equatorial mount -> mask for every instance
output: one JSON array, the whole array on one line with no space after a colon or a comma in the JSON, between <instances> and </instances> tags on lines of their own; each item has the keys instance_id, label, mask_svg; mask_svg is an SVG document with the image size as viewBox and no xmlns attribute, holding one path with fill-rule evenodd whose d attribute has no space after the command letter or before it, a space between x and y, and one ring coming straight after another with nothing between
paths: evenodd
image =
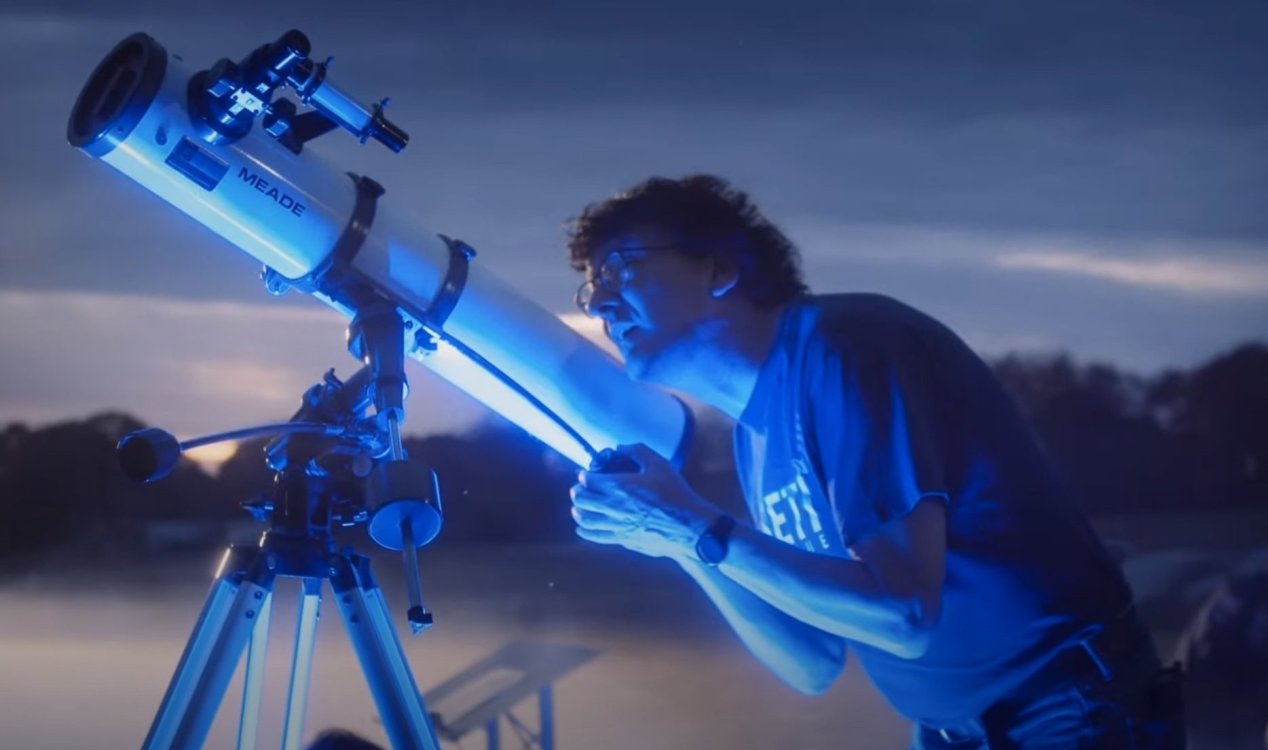
<instances>
[{"instance_id":1,"label":"equatorial mount","mask_svg":"<svg viewBox=\"0 0 1268 750\"><path fill-rule=\"evenodd\" d=\"M269 524L258 545L235 545L226 552L206 604L144 744L146 750L202 747L244 649L249 645L238 746L251 746L258 723L269 615L277 578L299 578L302 594L284 731L284 748L299 747L323 584L328 581L393 746L439 750L439 745L367 558L336 546L332 529L365 523L376 544L402 552L410 601L408 620L414 635L432 624L432 616L423 605L416 549L434 540L443 522L440 492L435 472L406 456L399 431L407 385L403 356L404 324L398 312L385 304L369 304L349 329L350 349L365 365L344 383L331 371L304 393L300 407L288 422L255 427L179 442L167 432L152 428L134 432L120 441L118 452L125 473L139 481L156 481L169 473L184 450L219 441L274 434L263 455L274 474L273 487L264 498L244 505L253 515Z\"/></svg>"},{"instance_id":2,"label":"equatorial mount","mask_svg":"<svg viewBox=\"0 0 1268 750\"><path fill-rule=\"evenodd\" d=\"M255 517L271 524L265 535L330 543L331 525L350 526L367 523L369 536L380 546L403 553L410 598L409 621L414 633L432 624L432 618L423 605L416 550L435 539L444 523L439 482L433 469L407 457L399 434L407 388L403 351L404 326L400 315L387 304L371 305L349 327L349 349L366 364L344 383L331 371L304 393L300 407L288 422L256 426L180 442L163 430L150 427L127 435L119 442L118 455L125 474L136 481L152 482L169 475L183 451L220 441L274 434L278 435L265 446L264 459L275 475L273 488L265 497L244 505Z\"/></svg>"}]
</instances>

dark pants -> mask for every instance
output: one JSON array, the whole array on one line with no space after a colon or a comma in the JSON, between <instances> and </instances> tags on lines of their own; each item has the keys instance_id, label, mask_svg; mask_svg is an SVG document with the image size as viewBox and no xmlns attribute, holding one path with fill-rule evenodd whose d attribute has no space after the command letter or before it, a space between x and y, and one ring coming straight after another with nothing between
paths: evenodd
<instances>
[{"instance_id":1,"label":"dark pants","mask_svg":"<svg viewBox=\"0 0 1268 750\"><path fill-rule=\"evenodd\" d=\"M1185 740L1179 667L1161 668L1150 635L1132 612L1106 627L1104 631L1069 647L1016 690L977 717L944 726L915 725L913 750L1184 750Z\"/></svg>"}]
</instances>

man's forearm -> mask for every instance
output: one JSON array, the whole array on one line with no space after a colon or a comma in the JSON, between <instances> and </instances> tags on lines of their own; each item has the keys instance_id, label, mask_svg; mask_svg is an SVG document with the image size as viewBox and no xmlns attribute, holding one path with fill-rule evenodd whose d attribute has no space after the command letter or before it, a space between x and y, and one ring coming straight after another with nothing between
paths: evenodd
<instances>
[{"instance_id":1,"label":"man's forearm","mask_svg":"<svg viewBox=\"0 0 1268 750\"><path fill-rule=\"evenodd\" d=\"M779 678L800 692L815 695L825 692L841 671L845 662L845 640L797 620L775 608L717 571L691 559L680 559L679 563L709 597L750 652Z\"/></svg>"},{"instance_id":2,"label":"man's forearm","mask_svg":"<svg viewBox=\"0 0 1268 750\"><path fill-rule=\"evenodd\" d=\"M925 604L912 575L890 575L884 578L862 561L808 553L747 527L737 527L730 541L728 555L717 572L789 617L829 633L865 643L901 656L918 656L929 623L937 619L937 608ZM940 506L928 504L929 508L940 510ZM936 577L941 583L941 567Z\"/></svg>"}]
</instances>

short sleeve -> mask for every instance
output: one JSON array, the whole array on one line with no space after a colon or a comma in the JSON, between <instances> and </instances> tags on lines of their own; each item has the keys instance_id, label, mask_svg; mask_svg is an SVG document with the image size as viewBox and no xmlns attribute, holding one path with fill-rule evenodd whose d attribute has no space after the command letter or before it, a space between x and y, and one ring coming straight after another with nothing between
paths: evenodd
<instances>
[{"instance_id":1,"label":"short sleeve","mask_svg":"<svg viewBox=\"0 0 1268 750\"><path fill-rule=\"evenodd\" d=\"M910 512L921 499L931 496L948 497L934 423L938 410L931 408L932 372L922 371L919 359L879 348L857 352L824 351L805 372L810 399L805 399L808 452L833 507L847 546L876 532L883 525Z\"/></svg>"}]
</instances>

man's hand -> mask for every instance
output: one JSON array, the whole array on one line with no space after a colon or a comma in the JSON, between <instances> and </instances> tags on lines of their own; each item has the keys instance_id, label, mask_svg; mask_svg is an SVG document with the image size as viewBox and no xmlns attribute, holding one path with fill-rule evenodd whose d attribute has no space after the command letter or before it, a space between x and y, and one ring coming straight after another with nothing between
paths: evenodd
<instances>
[{"instance_id":1,"label":"man's hand","mask_svg":"<svg viewBox=\"0 0 1268 750\"><path fill-rule=\"evenodd\" d=\"M620 545L632 551L653 557L694 558L696 539L721 510L694 492L668 461L644 445L618 446L617 452L634 460L640 466L637 472L622 473L580 472L578 484L571 489L573 504L572 515L577 524L577 535L595 543Z\"/></svg>"}]
</instances>

